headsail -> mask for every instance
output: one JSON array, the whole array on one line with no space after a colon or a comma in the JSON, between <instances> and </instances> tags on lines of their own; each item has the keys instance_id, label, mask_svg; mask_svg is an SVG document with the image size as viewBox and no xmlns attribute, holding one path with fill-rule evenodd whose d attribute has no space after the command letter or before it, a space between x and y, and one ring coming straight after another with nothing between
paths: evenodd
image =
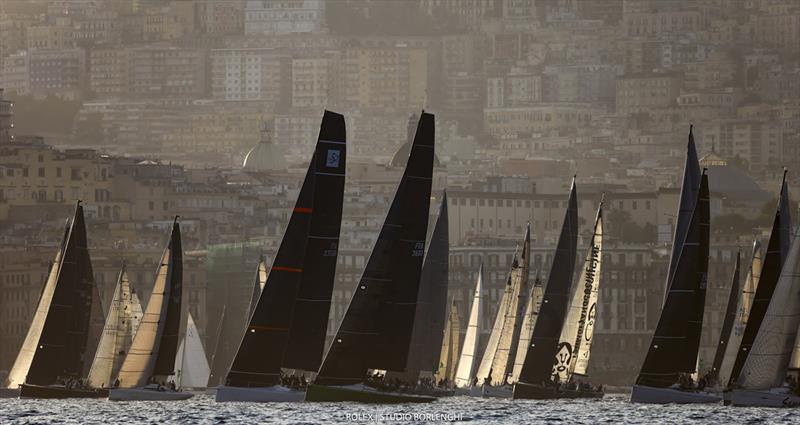
<instances>
[{"instance_id":1,"label":"headsail","mask_svg":"<svg viewBox=\"0 0 800 425\"><path fill-rule=\"evenodd\" d=\"M707 175L703 172L694 213L693 212L686 238L682 243L674 278L670 285L660 318L638 377L637 384L653 387L669 387L677 382L680 374L694 372L696 368L704 309L707 278L709 243L709 195Z\"/></svg>"},{"instance_id":2,"label":"headsail","mask_svg":"<svg viewBox=\"0 0 800 425\"><path fill-rule=\"evenodd\" d=\"M321 385L345 385L363 382L368 369L402 371L406 365L416 306L428 221L434 154L434 115L422 112L411 149L407 165L386 218L360 280L356 287L347 310L314 382Z\"/></svg>"},{"instance_id":3,"label":"headsail","mask_svg":"<svg viewBox=\"0 0 800 425\"><path fill-rule=\"evenodd\" d=\"M739 296L741 291L740 282L740 262L741 252L737 253L728 301L717 347L712 365L711 373L718 377L731 335L735 321L736 323L739 304Z\"/></svg>"},{"instance_id":4,"label":"headsail","mask_svg":"<svg viewBox=\"0 0 800 425\"><path fill-rule=\"evenodd\" d=\"M786 181L786 171L784 173L778 205L760 276L757 288L753 299L748 318L731 372L728 384L729 388L734 385L749 354L752 346L758 333L768 306L771 300L787 255L789 250L791 222L788 195L788 187Z\"/></svg>"},{"instance_id":5,"label":"headsail","mask_svg":"<svg viewBox=\"0 0 800 425\"><path fill-rule=\"evenodd\" d=\"M520 383L539 384L551 380L552 370L562 328L565 320L571 293L570 289L576 261L577 238L578 228L577 197L575 179L573 178L566 212L555 254L545 290L542 303L531 340L519 378Z\"/></svg>"},{"instance_id":6,"label":"headsail","mask_svg":"<svg viewBox=\"0 0 800 425\"><path fill-rule=\"evenodd\" d=\"M482 332L483 316L483 305L482 301L483 281L483 265L481 264L479 270L470 311L469 319L463 344L456 371L455 383L457 387L467 387L471 385L474 379L477 359L477 353L480 337Z\"/></svg>"},{"instance_id":7,"label":"headsail","mask_svg":"<svg viewBox=\"0 0 800 425\"><path fill-rule=\"evenodd\" d=\"M518 381L527 352L541 305L544 289L538 271L531 290L525 310L525 314L515 357L514 365L509 383L514 383Z\"/></svg>"},{"instance_id":8,"label":"headsail","mask_svg":"<svg viewBox=\"0 0 800 425\"><path fill-rule=\"evenodd\" d=\"M180 343L176 357L176 364L175 368L177 375L177 386L184 388L205 388L210 374L210 368L202 342L197 328L191 313L189 313L187 319L186 333Z\"/></svg>"},{"instance_id":9,"label":"headsail","mask_svg":"<svg viewBox=\"0 0 800 425\"><path fill-rule=\"evenodd\" d=\"M141 322L120 370L119 377L121 388L133 388L147 385L153 379L163 379L174 374L174 367L177 350L181 313L182 291L182 252L180 228L177 216L172 227L170 239L159 264L153 289Z\"/></svg>"},{"instance_id":10,"label":"headsail","mask_svg":"<svg viewBox=\"0 0 800 425\"><path fill-rule=\"evenodd\" d=\"M271 386L279 383L281 367L312 370L319 364L323 348L338 249L345 167L345 123L342 115L325 110L320 128L319 136L302 186L279 249L226 380L227 385L243 387Z\"/></svg>"},{"instance_id":11,"label":"headsail","mask_svg":"<svg viewBox=\"0 0 800 425\"><path fill-rule=\"evenodd\" d=\"M443 379L448 382L454 381L458 362L458 358L460 351L460 321L456 302L453 300L449 311L448 318L443 335L443 340L439 357L439 365L434 377L438 383Z\"/></svg>"}]
</instances>

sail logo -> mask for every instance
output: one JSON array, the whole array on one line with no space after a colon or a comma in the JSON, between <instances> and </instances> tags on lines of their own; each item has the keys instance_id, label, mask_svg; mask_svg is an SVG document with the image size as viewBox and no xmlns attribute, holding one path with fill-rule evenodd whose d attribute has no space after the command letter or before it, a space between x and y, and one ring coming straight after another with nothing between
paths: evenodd
<instances>
[{"instance_id":1,"label":"sail logo","mask_svg":"<svg viewBox=\"0 0 800 425\"><path fill-rule=\"evenodd\" d=\"M594 319L594 304L589 306L591 296L595 283L597 269L600 259L600 247L596 245L592 246L591 257L585 269L584 288L581 313L579 320L580 326L579 326L575 345L579 345L585 333L588 337L587 341L591 339L591 333L585 331L589 331L593 325Z\"/></svg>"},{"instance_id":2,"label":"sail logo","mask_svg":"<svg viewBox=\"0 0 800 425\"><path fill-rule=\"evenodd\" d=\"M327 152L326 167L335 168L339 167L341 154L340 150L336 149L329 149Z\"/></svg>"},{"instance_id":3,"label":"sail logo","mask_svg":"<svg viewBox=\"0 0 800 425\"><path fill-rule=\"evenodd\" d=\"M422 257L424 253L424 242L416 242L412 251L412 257Z\"/></svg>"},{"instance_id":4,"label":"sail logo","mask_svg":"<svg viewBox=\"0 0 800 425\"><path fill-rule=\"evenodd\" d=\"M561 376L565 376L566 374L572 359L573 347L567 342L561 342L559 346L558 350L556 354L555 365L555 373Z\"/></svg>"},{"instance_id":5,"label":"sail logo","mask_svg":"<svg viewBox=\"0 0 800 425\"><path fill-rule=\"evenodd\" d=\"M328 249L324 250L323 255L325 257L336 257L338 253L338 243L336 242L332 242L329 247Z\"/></svg>"},{"instance_id":6,"label":"sail logo","mask_svg":"<svg viewBox=\"0 0 800 425\"><path fill-rule=\"evenodd\" d=\"M596 302L590 306L588 316L586 323L584 334L584 340L587 342L591 341L593 333L593 328L595 324L596 312ZM588 354L588 351L585 352Z\"/></svg>"}]
</instances>

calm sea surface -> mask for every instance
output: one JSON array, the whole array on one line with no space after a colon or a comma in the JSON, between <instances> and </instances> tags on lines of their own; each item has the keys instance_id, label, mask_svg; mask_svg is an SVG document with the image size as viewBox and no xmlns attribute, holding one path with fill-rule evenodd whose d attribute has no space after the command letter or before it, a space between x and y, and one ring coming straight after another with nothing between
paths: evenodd
<instances>
[{"instance_id":1,"label":"calm sea surface","mask_svg":"<svg viewBox=\"0 0 800 425\"><path fill-rule=\"evenodd\" d=\"M121 423L152 424L175 423L220 424L291 424L380 423L405 424L442 423L448 420L473 424L524 424L547 423L582 424L608 423L669 424L687 424L712 423L717 424L800 423L800 410L733 408L721 406L658 406L629 404L626 395L606 395L604 400L586 401L517 401L451 397L426 405L373 406L347 403L296 403L274 404L239 403L215 403L209 395L199 395L189 400L176 402L113 402L97 400L32 400L0 399L0 424L40 424L55 423L78 424L112 424Z\"/></svg>"}]
</instances>

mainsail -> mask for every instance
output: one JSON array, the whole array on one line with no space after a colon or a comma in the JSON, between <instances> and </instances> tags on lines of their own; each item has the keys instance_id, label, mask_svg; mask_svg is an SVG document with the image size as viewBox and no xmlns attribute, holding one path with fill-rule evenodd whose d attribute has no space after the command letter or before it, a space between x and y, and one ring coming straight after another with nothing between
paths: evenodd
<instances>
[{"instance_id":1,"label":"mainsail","mask_svg":"<svg viewBox=\"0 0 800 425\"><path fill-rule=\"evenodd\" d=\"M137 296L130 286L125 264L123 263L109 310L106 319L103 331L88 377L89 385L96 388L111 386L114 379L118 374L124 359L131 345L142 317L142 310Z\"/></svg>"},{"instance_id":2,"label":"mainsail","mask_svg":"<svg viewBox=\"0 0 800 425\"><path fill-rule=\"evenodd\" d=\"M670 284L659 321L637 380L637 384L653 387L669 387L677 382L681 373L692 374L696 369L704 309L707 280L709 245L709 201L708 178L704 171L702 175L694 211L692 215L687 235L681 247L674 278Z\"/></svg>"},{"instance_id":3,"label":"mainsail","mask_svg":"<svg viewBox=\"0 0 800 425\"><path fill-rule=\"evenodd\" d=\"M515 357L514 365L511 377L508 382L513 383L518 381L527 352L541 305L544 290L538 271L534 283L531 289L525 311L525 314Z\"/></svg>"},{"instance_id":4,"label":"mainsail","mask_svg":"<svg viewBox=\"0 0 800 425\"><path fill-rule=\"evenodd\" d=\"M345 172L346 138L344 116L325 110L320 128L319 136L302 186L279 249L226 380L227 385L242 387L263 387L279 383L281 367L314 371L319 364L323 349L336 264L341 220Z\"/></svg>"},{"instance_id":5,"label":"mainsail","mask_svg":"<svg viewBox=\"0 0 800 425\"><path fill-rule=\"evenodd\" d=\"M439 358L444 334L447 306L449 245L447 197L444 191L442 198L437 219L431 236L430 243L423 262L417 300L417 310L415 315L408 361L407 370L414 372L424 371L435 372L438 368Z\"/></svg>"},{"instance_id":6,"label":"mainsail","mask_svg":"<svg viewBox=\"0 0 800 425\"><path fill-rule=\"evenodd\" d=\"M554 361L553 374L558 374L561 382L567 382L573 374L585 375L588 365L596 315L596 309L601 271L603 230L602 205L601 201L597 214L589 250L587 254L576 286L573 291L573 295L559 342L559 348Z\"/></svg>"},{"instance_id":7,"label":"mainsail","mask_svg":"<svg viewBox=\"0 0 800 425\"><path fill-rule=\"evenodd\" d=\"M444 332L442 344L439 357L439 365L434 376L437 382L443 379L448 382L454 381L458 362L458 358L460 351L460 321L457 306L454 299L451 304L450 310Z\"/></svg>"},{"instance_id":8,"label":"mainsail","mask_svg":"<svg viewBox=\"0 0 800 425\"><path fill-rule=\"evenodd\" d=\"M455 383L457 387L467 387L472 384L476 367L477 353L480 337L482 332L483 318L483 305L482 301L483 281L483 265L481 264L479 270L470 311L469 319L461 352L456 371Z\"/></svg>"},{"instance_id":9,"label":"mainsail","mask_svg":"<svg viewBox=\"0 0 800 425\"><path fill-rule=\"evenodd\" d=\"M361 278L354 291L348 308L324 359L315 382L321 385L344 385L362 382L369 368L403 372L406 365L415 312L427 231L434 156L434 115L423 112L420 118L405 170L388 213Z\"/></svg>"},{"instance_id":10,"label":"mainsail","mask_svg":"<svg viewBox=\"0 0 800 425\"><path fill-rule=\"evenodd\" d=\"M762 324L739 376L736 382L739 387L752 390L767 390L782 386L785 381L800 323L800 232L796 232L790 250L773 295L762 321Z\"/></svg>"},{"instance_id":11,"label":"mainsail","mask_svg":"<svg viewBox=\"0 0 800 425\"><path fill-rule=\"evenodd\" d=\"M477 369L476 376L479 384L483 384L488 377L491 381L491 375L495 375L492 368L493 367L500 343L500 338L508 316L508 311L512 300L513 288L513 280L510 272L506 279L503 295L500 301L493 326L482 357ZM513 262L517 264L518 260L516 253Z\"/></svg>"},{"instance_id":12,"label":"mainsail","mask_svg":"<svg viewBox=\"0 0 800 425\"><path fill-rule=\"evenodd\" d=\"M769 305L789 251L791 222L788 195L788 187L786 181L786 172L784 172L778 205L759 280L757 289L754 296L745 328L729 378L728 387L732 387L736 382L761 326L764 316Z\"/></svg>"},{"instance_id":13,"label":"mainsail","mask_svg":"<svg viewBox=\"0 0 800 425\"><path fill-rule=\"evenodd\" d=\"M188 313L186 333L180 343L176 357L176 363L175 368L177 375L177 386L184 388L202 388L206 387L210 373L210 368L197 327L191 313Z\"/></svg>"},{"instance_id":14,"label":"mainsail","mask_svg":"<svg viewBox=\"0 0 800 425\"><path fill-rule=\"evenodd\" d=\"M182 291L182 253L180 227L177 216L172 227L170 238L157 269L155 283L146 308L133 341L119 372L120 388L132 388L144 386L154 379L166 380L168 376L173 375L178 343L181 313Z\"/></svg>"},{"instance_id":15,"label":"mainsail","mask_svg":"<svg viewBox=\"0 0 800 425\"><path fill-rule=\"evenodd\" d=\"M550 381L555 357L571 294L570 290L576 261L578 222L576 184L573 178L566 212L550 273L543 297L542 304L520 374L519 383L538 384Z\"/></svg>"},{"instance_id":16,"label":"mainsail","mask_svg":"<svg viewBox=\"0 0 800 425\"><path fill-rule=\"evenodd\" d=\"M712 373L716 375L719 373L727 348L728 343L730 340L735 321L736 323L739 304L739 296L741 291L740 282L740 259L741 255L739 251L737 253L728 301L717 347L711 369Z\"/></svg>"},{"instance_id":17,"label":"mainsail","mask_svg":"<svg viewBox=\"0 0 800 425\"><path fill-rule=\"evenodd\" d=\"M78 379L84 376L87 356L93 356L95 347L88 347L93 303L100 303L95 297L96 291L89 253L82 205L78 200L73 218L64 235L59 252L56 256L25 339L9 375L9 388L15 388L24 383L40 385L55 384L66 377Z\"/></svg>"}]
</instances>

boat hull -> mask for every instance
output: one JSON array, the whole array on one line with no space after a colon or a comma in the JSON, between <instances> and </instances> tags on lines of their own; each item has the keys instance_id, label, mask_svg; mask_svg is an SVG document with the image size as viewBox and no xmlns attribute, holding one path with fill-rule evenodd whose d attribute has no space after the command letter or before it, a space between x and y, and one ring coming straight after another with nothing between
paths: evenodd
<instances>
[{"instance_id":1,"label":"boat hull","mask_svg":"<svg viewBox=\"0 0 800 425\"><path fill-rule=\"evenodd\" d=\"M481 387L477 386L471 386L469 387L456 388L454 391L454 395L459 396L482 397L483 392Z\"/></svg>"},{"instance_id":2,"label":"boat hull","mask_svg":"<svg viewBox=\"0 0 800 425\"><path fill-rule=\"evenodd\" d=\"M0 388L0 399L7 398L18 398L20 394L20 390L19 389L9 388Z\"/></svg>"},{"instance_id":3,"label":"boat hull","mask_svg":"<svg viewBox=\"0 0 800 425\"><path fill-rule=\"evenodd\" d=\"M53 399L76 398L107 398L109 393L108 389L80 388L82 389L74 388L70 389L62 385L39 385L21 384L19 392L19 398L26 398Z\"/></svg>"},{"instance_id":4,"label":"boat hull","mask_svg":"<svg viewBox=\"0 0 800 425\"><path fill-rule=\"evenodd\" d=\"M269 387L242 387L220 386L216 388L216 402L302 402L305 398L305 390L293 389L277 385Z\"/></svg>"},{"instance_id":5,"label":"boat hull","mask_svg":"<svg viewBox=\"0 0 800 425\"><path fill-rule=\"evenodd\" d=\"M392 393L379 391L362 385L346 386L330 386L310 384L306 392L305 400L313 402L357 402L362 403L385 404L422 403L426 403L436 401L435 397L411 394Z\"/></svg>"},{"instance_id":6,"label":"boat hull","mask_svg":"<svg viewBox=\"0 0 800 425\"><path fill-rule=\"evenodd\" d=\"M604 395L603 391L582 390L578 389L573 390L557 387L549 387L538 385L532 385L519 382L513 386L512 399L532 399L536 400L557 399L602 398Z\"/></svg>"},{"instance_id":7,"label":"boat hull","mask_svg":"<svg viewBox=\"0 0 800 425\"><path fill-rule=\"evenodd\" d=\"M513 395L513 386L509 385L502 386L482 386L481 396L485 398L500 398L511 399Z\"/></svg>"},{"instance_id":8,"label":"boat hull","mask_svg":"<svg viewBox=\"0 0 800 425\"><path fill-rule=\"evenodd\" d=\"M731 404L735 406L748 407L796 407L800 406L800 396L793 394L786 388L781 388L777 389L763 391L736 389L732 391L730 399Z\"/></svg>"},{"instance_id":9,"label":"boat hull","mask_svg":"<svg viewBox=\"0 0 800 425\"><path fill-rule=\"evenodd\" d=\"M661 404L713 404L717 403L722 399L717 394L699 391L685 391L673 388L661 388L638 385L634 385L631 394L631 402L638 403Z\"/></svg>"},{"instance_id":10,"label":"boat hull","mask_svg":"<svg viewBox=\"0 0 800 425\"><path fill-rule=\"evenodd\" d=\"M167 390L160 391L156 389L144 388L130 388L126 389L111 389L109 392L108 399L114 401L161 401L184 400L193 397L193 394L186 392Z\"/></svg>"}]
</instances>

